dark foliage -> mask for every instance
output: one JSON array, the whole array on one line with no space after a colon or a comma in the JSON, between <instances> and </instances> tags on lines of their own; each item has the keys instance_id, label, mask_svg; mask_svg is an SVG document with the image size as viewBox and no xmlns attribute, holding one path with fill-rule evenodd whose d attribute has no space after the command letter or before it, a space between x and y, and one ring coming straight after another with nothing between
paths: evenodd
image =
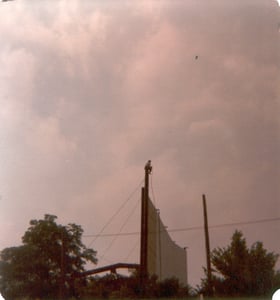
<instances>
[{"instance_id":1,"label":"dark foliage","mask_svg":"<svg viewBox=\"0 0 280 300\"><path fill-rule=\"evenodd\" d=\"M65 226L56 224L56 216L46 215L43 220L30 220L30 226L22 238L22 246L6 248L1 251L0 270L0 291L6 300L23 299L28 299L89 298L104 298L177 297L189 295L190 290L189 286L181 286L176 278L169 278L159 282L156 276L151 276L146 279L144 286L141 286L139 276L137 272L128 277L126 277L116 274L111 274L100 277L82 277L81 274L87 261L96 263L96 251L86 248L81 241L83 231L81 227L75 224L69 224Z\"/></svg>"},{"instance_id":2,"label":"dark foliage","mask_svg":"<svg viewBox=\"0 0 280 300\"><path fill-rule=\"evenodd\" d=\"M178 295L179 295L180 286L178 280L175 278L168 278L159 283L159 296L162 297L174 297Z\"/></svg>"},{"instance_id":3,"label":"dark foliage","mask_svg":"<svg viewBox=\"0 0 280 300\"><path fill-rule=\"evenodd\" d=\"M249 249L241 231L235 231L232 237L230 246L214 249L211 253L211 261L213 268L212 282L214 290L217 295L236 296L262 296L270 293L273 288L279 284L279 273L274 270L278 257L278 255L272 252L268 252L263 246L262 242L256 242ZM209 282L203 278L200 290L206 294L209 289Z\"/></svg>"},{"instance_id":4,"label":"dark foliage","mask_svg":"<svg viewBox=\"0 0 280 300\"><path fill-rule=\"evenodd\" d=\"M152 298L156 298L161 297L165 298L170 297L185 297L189 295L190 289L188 286L184 286L180 285L177 279L173 278L166 279L162 281L158 281L157 276L151 276L145 280L145 284L142 289L140 285L140 280L138 274L134 274L131 276L127 277L116 274L109 274L102 277L92 277L88 279L87 286L81 289L80 297L85 298Z\"/></svg>"},{"instance_id":5,"label":"dark foliage","mask_svg":"<svg viewBox=\"0 0 280 300\"><path fill-rule=\"evenodd\" d=\"M83 230L79 225L71 224L64 226L56 224L56 217L51 215L45 215L44 220L30 220L30 226L22 238L23 245L16 247L5 248L1 251L0 272L0 291L6 299L25 298L45 298L70 296L75 295L75 285L80 284L81 279L77 279L80 272L84 271L84 266L87 261L96 262L96 251L86 248L81 241Z\"/></svg>"}]
</instances>

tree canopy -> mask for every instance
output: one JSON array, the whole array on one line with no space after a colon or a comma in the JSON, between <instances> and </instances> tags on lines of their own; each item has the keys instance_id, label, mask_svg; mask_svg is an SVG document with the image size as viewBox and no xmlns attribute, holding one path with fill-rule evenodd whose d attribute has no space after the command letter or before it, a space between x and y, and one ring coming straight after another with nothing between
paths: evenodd
<instances>
[{"instance_id":1,"label":"tree canopy","mask_svg":"<svg viewBox=\"0 0 280 300\"><path fill-rule=\"evenodd\" d=\"M272 252L268 252L263 246L263 243L258 241L249 248L248 249L246 241L241 231L235 231L231 239L231 242L229 246L221 248L219 247L214 249L211 253L212 273L213 271L212 284L216 294L231 296L244 296L248 295L253 296L260 296L269 293L278 280L279 278L279 273L274 269L279 255ZM207 288L207 283L204 279L204 288Z\"/></svg>"},{"instance_id":2,"label":"tree canopy","mask_svg":"<svg viewBox=\"0 0 280 300\"><path fill-rule=\"evenodd\" d=\"M52 215L45 215L44 220L30 220L30 226L22 238L23 245L16 247L6 248L1 251L0 270L0 291L6 299L12 299L24 296L32 298L56 297L73 294L75 283L80 273L84 271L84 267L87 262L97 263L96 251L87 248L81 241L83 230L80 226L72 223L65 226L60 225L56 223L57 217Z\"/></svg>"}]
</instances>

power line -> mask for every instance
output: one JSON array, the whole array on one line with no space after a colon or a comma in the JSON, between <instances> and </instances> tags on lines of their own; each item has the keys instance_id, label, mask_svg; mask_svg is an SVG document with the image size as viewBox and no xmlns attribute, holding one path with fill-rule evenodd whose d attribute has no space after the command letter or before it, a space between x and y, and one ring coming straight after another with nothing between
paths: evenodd
<instances>
[{"instance_id":1,"label":"power line","mask_svg":"<svg viewBox=\"0 0 280 300\"><path fill-rule=\"evenodd\" d=\"M138 238L136 242L127 255L124 260L124 262L127 262L130 257L134 251L138 246L139 246L140 242Z\"/></svg>"},{"instance_id":2,"label":"power line","mask_svg":"<svg viewBox=\"0 0 280 300\"><path fill-rule=\"evenodd\" d=\"M92 235L90 236L95 238L89 243L88 247L89 247L95 242L98 237L100 237L103 232L106 228L118 214L127 203L130 200L140 187L144 181L143 178L133 191L128 197L122 204L119 208L111 217L108 221L106 224L105 222L105 224L97 235Z\"/></svg>"},{"instance_id":3,"label":"power line","mask_svg":"<svg viewBox=\"0 0 280 300\"><path fill-rule=\"evenodd\" d=\"M280 221L280 217L275 217L277 218L263 219L257 220L244 222L240 222L227 224L221 224L217 225L209 226L211 228L215 228L231 226L242 225L248 225L253 224L264 223L271 222Z\"/></svg>"},{"instance_id":4,"label":"power line","mask_svg":"<svg viewBox=\"0 0 280 300\"><path fill-rule=\"evenodd\" d=\"M243 225L249 225L263 223L273 222L280 221L280 217L276 217L276 218L263 219L248 221L239 222L231 223L226 223L209 226L209 229L221 228L225 227L229 227ZM117 233L99 234L98 236L103 237L122 236L140 235L139 234L141 233L138 231L136 232ZM187 231L200 230L204 228L203 226L194 226L190 227L182 228L170 229L166 231L168 232L183 232ZM85 238L94 237L98 235L84 235Z\"/></svg>"},{"instance_id":5,"label":"power line","mask_svg":"<svg viewBox=\"0 0 280 300\"><path fill-rule=\"evenodd\" d=\"M135 232L137 231L133 232L120 233L116 233L100 234L95 234L83 235L84 238L97 237L104 237L121 236L126 236L137 235L141 233L139 231Z\"/></svg>"},{"instance_id":6,"label":"power line","mask_svg":"<svg viewBox=\"0 0 280 300\"><path fill-rule=\"evenodd\" d=\"M100 259L101 260L105 261L110 264L113 264L115 262L109 259L103 255L101 258L101 256L97 254L98 264Z\"/></svg>"},{"instance_id":7,"label":"power line","mask_svg":"<svg viewBox=\"0 0 280 300\"><path fill-rule=\"evenodd\" d=\"M249 225L254 224L271 222L280 221L280 217L275 217L277 218L262 219L249 221L245 221L232 223L228 223L218 224L210 226L207 226L211 229L219 228L236 226L243 225ZM195 227L181 228L166 230L169 232L174 232L187 231L196 230L200 230L204 228L203 226L193 226Z\"/></svg>"},{"instance_id":8,"label":"power line","mask_svg":"<svg viewBox=\"0 0 280 300\"><path fill-rule=\"evenodd\" d=\"M151 187L152 195L154 203L155 206L156 204L156 200L154 192L153 183L153 171L151 174Z\"/></svg>"}]
</instances>

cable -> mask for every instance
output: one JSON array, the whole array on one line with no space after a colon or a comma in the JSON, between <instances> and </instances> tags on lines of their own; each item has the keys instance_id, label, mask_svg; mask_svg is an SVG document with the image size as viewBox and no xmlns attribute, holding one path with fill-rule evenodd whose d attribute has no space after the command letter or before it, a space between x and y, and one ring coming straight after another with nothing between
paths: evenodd
<instances>
[{"instance_id":1,"label":"cable","mask_svg":"<svg viewBox=\"0 0 280 300\"><path fill-rule=\"evenodd\" d=\"M262 223L278 221L280 221L280 217L276 218L264 219L257 220L240 222L232 223L228 223L220 224L209 226L209 229L213 229L218 228L235 226L240 225L248 225ZM197 230L204 229L204 227L202 226L195 226L197 227L182 228L166 230L169 232L177 232L184 231Z\"/></svg>"},{"instance_id":2,"label":"cable","mask_svg":"<svg viewBox=\"0 0 280 300\"><path fill-rule=\"evenodd\" d=\"M139 199L136 203L131 211L128 215L128 216L122 225L119 231L119 233L115 235L115 237L107 247L104 251L102 256L100 256L101 260L103 258L106 253L107 253L114 243L119 236L119 235L131 217L135 211L138 206L139 203L141 199Z\"/></svg>"},{"instance_id":3,"label":"cable","mask_svg":"<svg viewBox=\"0 0 280 300\"><path fill-rule=\"evenodd\" d=\"M113 261L112 261L109 259L103 256L102 257L98 255L97 256L98 262L99 264L99 259L104 261L110 264L113 264L115 262Z\"/></svg>"},{"instance_id":4,"label":"cable","mask_svg":"<svg viewBox=\"0 0 280 300\"><path fill-rule=\"evenodd\" d=\"M218 228L235 226L240 225L249 225L254 224L271 222L280 221L280 217L275 217L277 218L264 219L249 221L232 223L228 223L220 224L209 226L209 229L213 229ZM184 228L170 229L166 231L168 232L174 232L198 230L204 229L204 227L202 226L195 226L191 227ZM101 237L105 237L120 236L124 236L137 235L141 233L139 232L128 232L126 233L118 233L120 234L115 233L100 235L99 236ZM89 237L93 237L97 235L84 235L85 238Z\"/></svg>"},{"instance_id":5,"label":"cable","mask_svg":"<svg viewBox=\"0 0 280 300\"><path fill-rule=\"evenodd\" d=\"M128 262L127 261L136 248L137 247L139 246L140 242L140 241L138 238L136 242L130 251L129 252L127 256L125 257L124 262Z\"/></svg>"},{"instance_id":6,"label":"cable","mask_svg":"<svg viewBox=\"0 0 280 300\"><path fill-rule=\"evenodd\" d=\"M119 208L111 217L106 224L105 224L97 235L92 235L92 237L94 236L95 238L89 243L88 247L90 247L102 233L105 229L112 221L118 214L121 210L127 203L132 197L136 192L142 184L144 182L143 178L137 186L129 196Z\"/></svg>"},{"instance_id":7,"label":"cable","mask_svg":"<svg viewBox=\"0 0 280 300\"><path fill-rule=\"evenodd\" d=\"M275 217L277 218L263 219L257 220L244 222L240 222L227 224L222 224L210 226L210 228L215 228L224 227L240 225L246 225L262 223L278 221L280 221L280 217Z\"/></svg>"},{"instance_id":8,"label":"cable","mask_svg":"<svg viewBox=\"0 0 280 300\"><path fill-rule=\"evenodd\" d=\"M137 235L141 233L139 232L127 232L125 233L118 233L120 234L115 233L101 234L95 234L83 235L84 238L97 237L108 237L117 236L115 235L120 236L126 236Z\"/></svg>"},{"instance_id":9,"label":"cable","mask_svg":"<svg viewBox=\"0 0 280 300\"><path fill-rule=\"evenodd\" d=\"M153 171L151 174L151 188L153 200L155 207L156 205L156 199L154 194L153 181Z\"/></svg>"}]
</instances>

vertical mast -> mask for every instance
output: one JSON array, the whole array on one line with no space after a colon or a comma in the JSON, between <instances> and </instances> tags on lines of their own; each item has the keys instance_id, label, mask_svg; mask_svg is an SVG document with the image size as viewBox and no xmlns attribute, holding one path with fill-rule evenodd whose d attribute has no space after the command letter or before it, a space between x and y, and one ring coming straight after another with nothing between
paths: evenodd
<instances>
[{"instance_id":1,"label":"vertical mast","mask_svg":"<svg viewBox=\"0 0 280 300\"><path fill-rule=\"evenodd\" d=\"M203 199L203 203L204 221L205 239L206 252L207 268L207 279L208 287L210 295L212 295L213 294L212 283L211 263L210 258L210 245L209 238L208 225L207 210L206 201L206 197L203 193L202 197Z\"/></svg>"},{"instance_id":2,"label":"vertical mast","mask_svg":"<svg viewBox=\"0 0 280 300\"><path fill-rule=\"evenodd\" d=\"M144 278L147 271L147 217L146 212L147 204L145 200L145 189L146 188L142 187L141 202L141 232L140 259L140 278L141 282Z\"/></svg>"},{"instance_id":3,"label":"vertical mast","mask_svg":"<svg viewBox=\"0 0 280 300\"><path fill-rule=\"evenodd\" d=\"M144 186L142 189L142 193L141 214L141 236L140 257L140 276L141 284L142 284L148 273L147 266L148 268L148 214L148 210L149 188L149 174L150 176L152 170L151 161L149 160L146 164L144 170L145 168L145 177Z\"/></svg>"}]
</instances>

